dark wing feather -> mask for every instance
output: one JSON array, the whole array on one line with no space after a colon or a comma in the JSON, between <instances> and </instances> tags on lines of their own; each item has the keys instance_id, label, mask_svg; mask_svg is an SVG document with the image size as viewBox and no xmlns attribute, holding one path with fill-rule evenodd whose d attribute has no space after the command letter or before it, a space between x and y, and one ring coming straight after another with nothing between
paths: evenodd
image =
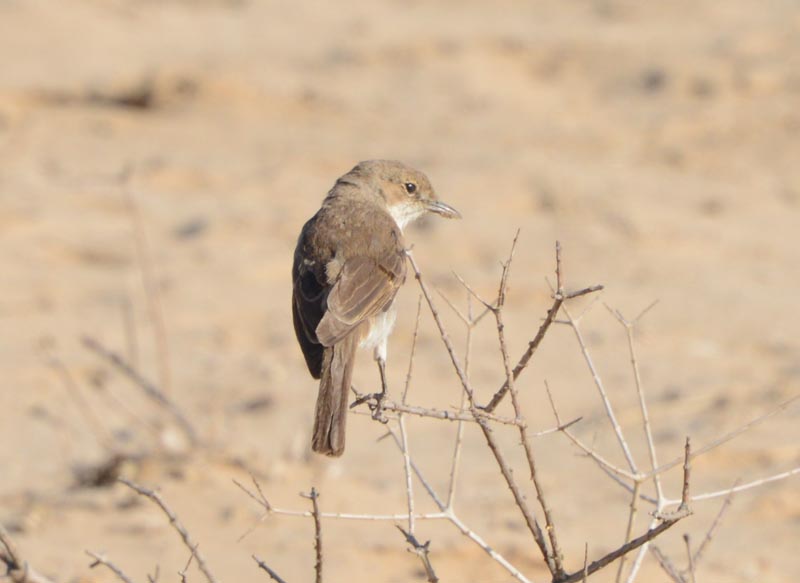
<instances>
[{"instance_id":1,"label":"dark wing feather","mask_svg":"<svg viewBox=\"0 0 800 583\"><path fill-rule=\"evenodd\" d=\"M307 364L309 371L314 378L320 379L323 354L323 348L318 339L315 331L324 314L326 294L329 287L320 282L313 271L304 271L300 274L300 267L296 257L293 271L294 281L292 303L293 320L296 335Z\"/></svg>"}]
</instances>

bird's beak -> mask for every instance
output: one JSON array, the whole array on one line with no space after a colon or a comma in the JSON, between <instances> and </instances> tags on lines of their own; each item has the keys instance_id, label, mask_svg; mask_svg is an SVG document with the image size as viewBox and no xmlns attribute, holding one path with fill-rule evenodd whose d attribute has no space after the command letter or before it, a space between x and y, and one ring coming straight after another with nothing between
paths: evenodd
<instances>
[{"instance_id":1,"label":"bird's beak","mask_svg":"<svg viewBox=\"0 0 800 583\"><path fill-rule=\"evenodd\" d=\"M446 203L437 200L427 199L423 201L426 210L437 214L446 218L452 218L459 219L463 217L458 211Z\"/></svg>"}]
</instances>

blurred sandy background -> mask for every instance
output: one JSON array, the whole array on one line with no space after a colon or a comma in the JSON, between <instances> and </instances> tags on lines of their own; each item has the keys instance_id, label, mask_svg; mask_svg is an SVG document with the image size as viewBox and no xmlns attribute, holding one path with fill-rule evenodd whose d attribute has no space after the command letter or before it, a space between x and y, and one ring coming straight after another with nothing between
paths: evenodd
<instances>
[{"instance_id":1,"label":"blurred sandy background","mask_svg":"<svg viewBox=\"0 0 800 583\"><path fill-rule=\"evenodd\" d=\"M0 516L36 568L63 582L112 581L109 573L89 569L84 549L104 551L140 582L160 564L161 581L173 581L188 555L162 515L120 487L76 487L76 470L108 459L103 441L128 453L160 451L175 440L163 418L127 381L80 345L84 333L129 356L124 320L129 305L136 331L138 367L158 381L158 358L136 253L135 219L116 179L125 166L135 165L131 184L161 292L168 343L172 395L210 444L197 454L170 462L158 457L124 466L124 474L162 490L197 539L217 576L226 581L267 581L249 557L256 552L291 583L313 578L311 521L272 516L239 543L239 536L257 523L259 509L230 482L256 472L273 504L298 510L309 506L296 493L318 487L324 511L404 512L401 459L379 425L362 416L351 417L346 455L336 462L308 456L315 387L294 340L289 307L291 255L297 233L336 178L361 158L399 158L426 171L442 198L463 212L462 222L432 221L408 234L429 281L463 306L464 294L449 273L454 270L490 297L515 229L522 228L506 316L512 356L521 352L548 307L554 240L562 240L568 285L606 284L603 300L631 316L659 298L639 330L641 367L662 460L675 458L687 433L699 446L800 392L800 134L800 6L793 0L706 2L276 2L266 1L0 0ZM788 582L800 579L800 480L796 477L737 496L697 575L705 582ZM622 542L628 497L560 436L548 436L536 444L570 568L581 566L585 542L596 557ZM556 326L519 385L534 429L553 425L541 382L547 377L565 416L585 416L576 431L616 462L622 460L570 330ZM545 580L544 569L478 432L470 428L457 508L465 521L535 580ZM392 524L324 522L327 582L420 581L419 565ZM796 406L695 463L695 490L714 490L796 467L800 461L800 408ZM623 331L599 303L583 322L591 349L643 467L647 465ZM511 578L447 523L418 524L442 581L505 582ZM458 402L458 391L429 315L424 316L411 402L443 408ZM443 489L455 426L413 419L411 445L419 463ZM493 328L487 324L476 336L472 379L486 399L503 377ZM398 388L404 377L417 294L412 281L399 295L402 316L390 346L390 381ZM722 502L696 503L696 514L665 535L658 544L683 565L683 531L700 540ZM364 388L377 381L370 356L362 353L355 379ZM651 557L638 580L666 581ZM50 362L61 361L76 384L71 390ZM445 318L459 344L464 333L451 313ZM613 581L614 567L591 580ZM678 477L667 481L674 498Z\"/></svg>"}]
</instances>

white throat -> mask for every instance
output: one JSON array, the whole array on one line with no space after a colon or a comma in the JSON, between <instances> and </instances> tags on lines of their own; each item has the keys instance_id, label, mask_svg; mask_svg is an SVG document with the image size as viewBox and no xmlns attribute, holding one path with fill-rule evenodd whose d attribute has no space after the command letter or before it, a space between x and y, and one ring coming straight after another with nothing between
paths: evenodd
<instances>
[{"instance_id":1,"label":"white throat","mask_svg":"<svg viewBox=\"0 0 800 583\"><path fill-rule=\"evenodd\" d=\"M392 205L388 209L390 214L402 232L405 227L406 226L417 219L424 214L425 210L421 205L409 202Z\"/></svg>"}]
</instances>

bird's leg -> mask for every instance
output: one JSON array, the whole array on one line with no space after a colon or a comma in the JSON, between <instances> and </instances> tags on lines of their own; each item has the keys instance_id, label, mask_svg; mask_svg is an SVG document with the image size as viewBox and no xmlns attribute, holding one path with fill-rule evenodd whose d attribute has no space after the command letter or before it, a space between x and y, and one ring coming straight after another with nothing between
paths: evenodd
<instances>
[{"instance_id":1,"label":"bird's leg","mask_svg":"<svg viewBox=\"0 0 800 583\"><path fill-rule=\"evenodd\" d=\"M381 347L376 348L374 354L374 358L378 366L381 380L381 391L377 393L362 394L351 386L351 389L356 397L356 399L350 406L351 409L356 407L364 403L368 403L374 419L386 424L388 420L383 413L383 403L388 393L388 386L386 372L385 345L381 351ZM374 400L374 403L370 402Z\"/></svg>"},{"instance_id":2,"label":"bird's leg","mask_svg":"<svg viewBox=\"0 0 800 583\"><path fill-rule=\"evenodd\" d=\"M375 406L372 412L372 418L378 420L384 423L389 422L383 414L382 404L388 393L388 387L386 373L386 360L387 342L385 340L374 349L374 357L379 369L381 384L381 392L374 395L376 402Z\"/></svg>"},{"instance_id":3,"label":"bird's leg","mask_svg":"<svg viewBox=\"0 0 800 583\"><path fill-rule=\"evenodd\" d=\"M357 398L350 406L350 409L367 402L372 414L372 418L386 424L388 421L383 412L383 404L388 394L388 386L386 370L386 362L388 338L388 332L386 332L374 347L373 357L377 364L379 369L381 385L381 391L369 394L361 394L355 391ZM386 326L382 321L380 325ZM393 316L391 322L393 324Z\"/></svg>"}]
</instances>

